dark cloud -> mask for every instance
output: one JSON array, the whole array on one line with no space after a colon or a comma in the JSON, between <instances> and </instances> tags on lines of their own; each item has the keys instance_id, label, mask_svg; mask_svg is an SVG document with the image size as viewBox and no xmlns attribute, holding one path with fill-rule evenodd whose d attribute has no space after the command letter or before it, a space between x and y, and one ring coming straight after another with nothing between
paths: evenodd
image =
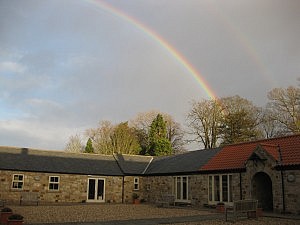
<instances>
[{"instance_id":1,"label":"dark cloud","mask_svg":"<svg viewBox=\"0 0 300 225\"><path fill-rule=\"evenodd\" d=\"M184 123L190 101L208 97L201 86L187 69L155 39L132 23L125 19L86 1L72 1L64 0L42 1L32 0L16 1L0 1L0 107L4 110L0 114L0 145L17 145L46 148L62 149L70 135L83 132L85 128L97 126L98 121L106 119L116 122L128 120L140 112L156 109L173 115L179 122ZM112 0L107 2L122 12L131 16L161 36L188 60L199 72L218 96L240 95L251 100L260 105L265 105L267 92L273 88L295 85L300 71L300 52L299 1L266 0L262 2L258 0L240 1L238 4L235 0L223 1L198 0L184 1L171 0L157 1L141 1L137 0L119 1Z\"/></svg>"}]
</instances>

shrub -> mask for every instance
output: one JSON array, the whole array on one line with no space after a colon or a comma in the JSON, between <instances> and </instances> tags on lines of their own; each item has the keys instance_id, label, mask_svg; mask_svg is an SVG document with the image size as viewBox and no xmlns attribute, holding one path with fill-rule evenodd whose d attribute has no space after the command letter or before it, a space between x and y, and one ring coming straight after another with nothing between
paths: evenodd
<instances>
[{"instance_id":1,"label":"shrub","mask_svg":"<svg viewBox=\"0 0 300 225\"><path fill-rule=\"evenodd\" d=\"M13 214L7 218L10 220L23 220L24 217L22 215L18 214Z\"/></svg>"},{"instance_id":2,"label":"shrub","mask_svg":"<svg viewBox=\"0 0 300 225\"><path fill-rule=\"evenodd\" d=\"M138 199L139 197L140 196L136 193L133 193L132 196L133 199Z\"/></svg>"},{"instance_id":3,"label":"shrub","mask_svg":"<svg viewBox=\"0 0 300 225\"><path fill-rule=\"evenodd\" d=\"M2 209L1 208L1 212L12 212L12 209L7 207L6 207Z\"/></svg>"}]
</instances>

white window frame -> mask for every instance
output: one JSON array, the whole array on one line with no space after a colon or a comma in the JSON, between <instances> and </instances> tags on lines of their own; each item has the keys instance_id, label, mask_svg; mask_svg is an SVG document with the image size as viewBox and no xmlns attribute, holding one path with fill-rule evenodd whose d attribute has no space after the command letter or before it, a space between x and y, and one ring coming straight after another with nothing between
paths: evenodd
<instances>
[{"instance_id":1,"label":"white window frame","mask_svg":"<svg viewBox=\"0 0 300 225\"><path fill-rule=\"evenodd\" d=\"M59 191L60 183L60 176L49 176L49 180L48 189L50 191ZM57 184L57 189L53 188L50 188L50 185L53 184L53 186ZM51 181L51 178L57 178L58 181Z\"/></svg>"},{"instance_id":2,"label":"white window frame","mask_svg":"<svg viewBox=\"0 0 300 225\"><path fill-rule=\"evenodd\" d=\"M133 184L134 182L134 186L133 190L139 190L139 177L134 177L134 181Z\"/></svg>"},{"instance_id":3,"label":"white window frame","mask_svg":"<svg viewBox=\"0 0 300 225\"><path fill-rule=\"evenodd\" d=\"M233 193L232 187L233 183L232 185L233 180L232 178L232 174L218 174L214 175L209 175L208 178L208 202L211 204L216 204L220 202L223 202L228 204L232 204L233 201L232 196L232 191ZM223 176L226 176L227 178L227 188L225 185L223 188ZM225 200L224 202L223 193L226 187L227 189L227 201L225 197L226 202ZM219 198L219 200L216 200L215 198L215 194L218 194ZM218 178L218 184L215 183L216 177ZM219 189L220 190L216 190L217 184Z\"/></svg>"},{"instance_id":4,"label":"white window frame","mask_svg":"<svg viewBox=\"0 0 300 225\"><path fill-rule=\"evenodd\" d=\"M105 198L106 190L105 192L106 179L102 177L94 177L89 175L89 177L87 183L87 202L105 202ZM88 181L93 180L95 181L94 197L93 199L89 199L89 188L90 182ZM98 190L98 183L99 181L103 181L103 193L102 198L99 196L97 196Z\"/></svg>"},{"instance_id":5,"label":"white window frame","mask_svg":"<svg viewBox=\"0 0 300 225\"><path fill-rule=\"evenodd\" d=\"M24 184L24 178L25 178L24 174L13 174L12 181L12 189L17 190L23 190ZM22 178L20 181L19 177L22 176ZM21 182L21 186L19 189L19 185ZM18 179L15 179L16 176ZM14 185L17 184L16 186Z\"/></svg>"},{"instance_id":6,"label":"white window frame","mask_svg":"<svg viewBox=\"0 0 300 225\"><path fill-rule=\"evenodd\" d=\"M174 181L174 189L175 201L178 202L184 202L188 203L190 202L189 197L189 177L187 176L175 176L177 177L173 177ZM178 183L180 186L180 190L178 190ZM185 185L186 183L186 187L184 188L184 183ZM185 194L186 196L186 198L182 198L184 197ZM185 183L182 181L185 179ZM186 193L184 193L184 191L185 189ZM179 194L179 198L178 196Z\"/></svg>"}]
</instances>

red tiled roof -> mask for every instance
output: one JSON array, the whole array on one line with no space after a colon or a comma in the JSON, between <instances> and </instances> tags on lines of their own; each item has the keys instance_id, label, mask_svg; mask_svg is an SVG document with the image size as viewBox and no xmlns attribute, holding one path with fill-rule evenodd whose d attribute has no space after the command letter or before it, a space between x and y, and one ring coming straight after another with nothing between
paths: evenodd
<instances>
[{"instance_id":1,"label":"red tiled roof","mask_svg":"<svg viewBox=\"0 0 300 225\"><path fill-rule=\"evenodd\" d=\"M224 146L221 151L214 156L208 163L201 168L201 170L224 170L241 169L245 168L245 163L249 158L257 146L261 145L261 147L269 153L275 160L280 161L280 157L278 149L280 148L282 159L282 165L300 165L300 135L294 135L290 136L263 140Z\"/></svg>"},{"instance_id":2,"label":"red tiled roof","mask_svg":"<svg viewBox=\"0 0 300 225\"><path fill-rule=\"evenodd\" d=\"M264 150L268 152L269 155L273 157L276 161L280 161L280 156L279 152L278 145L271 144L267 144L263 143L264 144L260 144L260 145Z\"/></svg>"}]
</instances>

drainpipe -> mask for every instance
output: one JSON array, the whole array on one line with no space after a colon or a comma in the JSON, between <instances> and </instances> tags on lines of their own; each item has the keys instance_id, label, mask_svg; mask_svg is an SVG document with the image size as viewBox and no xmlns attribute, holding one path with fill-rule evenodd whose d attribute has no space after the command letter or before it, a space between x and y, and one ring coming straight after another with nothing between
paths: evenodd
<instances>
[{"instance_id":1,"label":"drainpipe","mask_svg":"<svg viewBox=\"0 0 300 225\"><path fill-rule=\"evenodd\" d=\"M239 187L240 185L240 200L244 199L243 198L242 191L242 176L240 171L239 175L240 183Z\"/></svg>"},{"instance_id":2,"label":"drainpipe","mask_svg":"<svg viewBox=\"0 0 300 225\"><path fill-rule=\"evenodd\" d=\"M125 176L122 176L122 205L124 202L124 186L125 180Z\"/></svg>"},{"instance_id":3,"label":"drainpipe","mask_svg":"<svg viewBox=\"0 0 300 225\"><path fill-rule=\"evenodd\" d=\"M280 162L279 160L280 164L279 165L281 177L282 195L283 211L282 213L285 214L286 210L285 199L285 189L284 180L282 166L282 155L280 146L278 145L279 158Z\"/></svg>"}]
</instances>

